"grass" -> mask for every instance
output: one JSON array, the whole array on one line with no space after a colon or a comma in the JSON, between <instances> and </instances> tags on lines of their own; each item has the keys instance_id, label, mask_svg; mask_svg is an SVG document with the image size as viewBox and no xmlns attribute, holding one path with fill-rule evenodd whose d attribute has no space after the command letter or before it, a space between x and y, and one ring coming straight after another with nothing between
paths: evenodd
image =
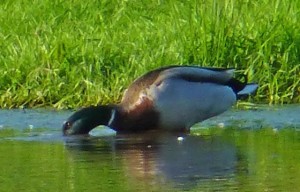
<instances>
[{"instance_id":1,"label":"grass","mask_svg":"<svg viewBox=\"0 0 300 192\"><path fill-rule=\"evenodd\" d=\"M260 87L254 101L264 103L300 103L300 26L298 22L300 18L300 2L284 0L255 0L251 1L237 0L211 0L207 1L195 0L184 1L180 0L149 0L145 1L125 0L92 0L88 1L72 0L34 0L29 3L22 0L1 0L0 5L0 45L1 49L0 60L0 108L10 108L22 106L31 107L51 106L57 108L70 108L95 104L111 103L119 101L124 90L133 79L153 68L173 64L186 64L219 67L235 67L243 73L247 73L250 81L258 82Z\"/></svg>"}]
</instances>

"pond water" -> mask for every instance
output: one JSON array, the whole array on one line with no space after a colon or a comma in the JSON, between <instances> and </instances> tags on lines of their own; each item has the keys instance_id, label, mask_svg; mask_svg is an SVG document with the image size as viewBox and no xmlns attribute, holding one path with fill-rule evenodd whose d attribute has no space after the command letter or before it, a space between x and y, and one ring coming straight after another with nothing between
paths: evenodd
<instances>
[{"instance_id":1,"label":"pond water","mask_svg":"<svg viewBox=\"0 0 300 192\"><path fill-rule=\"evenodd\" d=\"M62 122L73 112L68 111L34 110L0 110L0 191L300 191L300 106L290 105L288 106L258 107L253 110L239 110L233 109L217 117L203 122L193 127L191 134L183 135L152 133L133 135L117 135L108 129L100 128L92 132L90 136L83 136L63 137L61 133Z\"/></svg>"}]
</instances>

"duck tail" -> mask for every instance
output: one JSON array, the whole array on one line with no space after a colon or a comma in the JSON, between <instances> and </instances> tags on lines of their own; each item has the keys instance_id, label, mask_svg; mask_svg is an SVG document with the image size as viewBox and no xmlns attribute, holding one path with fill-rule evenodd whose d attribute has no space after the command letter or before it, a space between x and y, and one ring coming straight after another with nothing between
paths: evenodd
<instances>
[{"instance_id":1,"label":"duck tail","mask_svg":"<svg viewBox=\"0 0 300 192\"><path fill-rule=\"evenodd\" d=\"M244 88L238 92L237 93L237 97L238 99L242 99L248 97L250 95L254 94L258 88L258 84L254 83L249 83L251 84L246 84Z\"/></svg>"},{"instance_id":2,"label":"duck tail","mask_svg":"<svg viewBox=\"0 0 300 192\"><path fill-rule=\"evenodd\" d=\"M230 79L230 81L228 83L229 86L233 89L237 96L237 99L243 99L249 96L250 95L254 94L258 87L258 84L254 83L249 83L248 85L248 80L246 75L243 75L244 80L243 82L234 78Z\"/></svg>"}]
</instances>

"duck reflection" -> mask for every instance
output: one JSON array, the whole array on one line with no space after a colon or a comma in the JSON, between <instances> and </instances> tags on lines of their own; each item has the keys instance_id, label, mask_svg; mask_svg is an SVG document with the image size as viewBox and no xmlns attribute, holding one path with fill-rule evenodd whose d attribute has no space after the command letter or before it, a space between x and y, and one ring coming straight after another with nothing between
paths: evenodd
<instances>
[{"instance_id":1,"label":"duck reflection","mask_svg":"<svg viewBox=\"0 0 300 192\"><path fill-rule=\"evenodd\" d=\"M112 158L116 158L121 160L126 171L127 176L140 180L154 180L160 182L164 181L173 183L182 186L195 184L207 179L220 179L229 178L233 176L237 168L238 155L235 145L219 136L202 136L184 135L180 137L177 135L162 133L149 133L145 134L138 134L118 135L110 137L72 137L65 141L67 148L75 158L84 158L79 153L83 151L88 152L89 156L85 155L86 161L92 160L96 161L108 155Z\"/></svg>"}]
</instances>

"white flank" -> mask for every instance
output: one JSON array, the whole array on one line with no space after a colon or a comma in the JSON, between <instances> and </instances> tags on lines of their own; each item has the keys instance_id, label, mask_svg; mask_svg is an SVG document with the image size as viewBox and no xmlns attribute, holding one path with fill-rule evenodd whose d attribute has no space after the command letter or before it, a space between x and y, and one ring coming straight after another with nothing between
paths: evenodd
<instances>
[{"instance_id":1,"label":"white flank","mask_svg":"<svg viewBox=\"0 0 300 192\"><path fill-rule=\"evenodd\" d=\"M155 91L152 92L155 105L155 108L160 111L161 119L162 126L167 127L170 129L176 129L189 128L196 123L217 115L222 113L229 109L236 101L236 95L230 87L213 83L209 83L189 82L183 80L175 79L170 79L165 81L158 86Z\"/></svg>"}]
</instances>

